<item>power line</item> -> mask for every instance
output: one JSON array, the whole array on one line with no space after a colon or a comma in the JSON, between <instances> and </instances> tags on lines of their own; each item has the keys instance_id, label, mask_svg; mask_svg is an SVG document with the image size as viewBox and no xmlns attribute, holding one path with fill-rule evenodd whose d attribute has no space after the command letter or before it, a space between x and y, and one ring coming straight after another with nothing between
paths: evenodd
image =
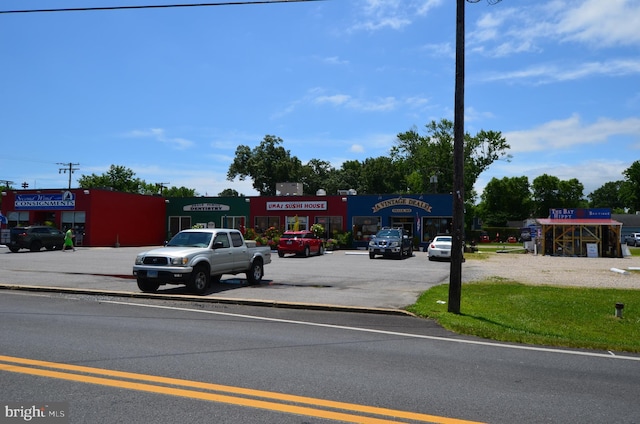
<instances>
[{"instance_id":1,"label":"power line","mask_svg":"<svg viewBox=\"0 0 640 424\"><path fill-rule=\"evenodd\" d=\"M161 5L118 6L91 7L75 8L39 9L15 10L0 11L0 14L33 13L50 12L63 12L86 11L126 10L129 9L149 9L168 8L191 7L229 6L234 5L267 4L308 2L325 1L327 0L257 0L253 1L236 1L230 2L208 3L175 4Z\"/></svg>"}]
</instances>

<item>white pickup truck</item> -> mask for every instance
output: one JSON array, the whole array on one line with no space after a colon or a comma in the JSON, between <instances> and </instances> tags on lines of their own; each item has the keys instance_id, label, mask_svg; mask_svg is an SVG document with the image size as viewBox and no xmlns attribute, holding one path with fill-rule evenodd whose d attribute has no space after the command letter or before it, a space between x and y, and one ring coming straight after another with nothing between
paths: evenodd
<instances>
[{"instance_id":1,"label":"white pickup truck","mask_svg":"<svg viewBox=\"0 0 640 424\"><path fill-rule=\"evenodd\" d=\"M233 229L192 229L179 232L163 247L144 252L137 255L133 269L140 291L152 293L156 291L160 285L171 284L185 284L192 291L198 294L205 294L211 282L218 282L223 274L234 274L246 273L248 284L258 284L264 276L264 265L271 263L271 251L269 247L248 247L240 231Z\"/></svg>"}]
</instances>

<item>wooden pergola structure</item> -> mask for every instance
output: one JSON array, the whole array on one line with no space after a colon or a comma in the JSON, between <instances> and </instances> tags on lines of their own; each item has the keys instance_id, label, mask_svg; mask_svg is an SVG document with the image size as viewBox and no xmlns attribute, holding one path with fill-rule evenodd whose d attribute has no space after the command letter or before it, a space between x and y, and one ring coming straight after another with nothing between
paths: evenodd
<instances>
[{"instance_id":1,"label":"wooden pergola structure","mask_svg":"<svg viewBox=\"0 0 640 424\"><path fill-rule=\"evenodd\" d=\"M621 240L622 223L611 219L537 219L537 223L541 226L541 254L546 255L585 257L590 256L605 257L622 257Z\"/></svg>"}]
</instances>

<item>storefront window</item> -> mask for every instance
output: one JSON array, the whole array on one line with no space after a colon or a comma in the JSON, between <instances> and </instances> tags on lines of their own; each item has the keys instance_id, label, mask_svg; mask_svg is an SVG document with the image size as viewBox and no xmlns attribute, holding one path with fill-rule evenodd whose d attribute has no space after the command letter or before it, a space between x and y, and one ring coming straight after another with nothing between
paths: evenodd
<instances>
[{"instance_id":1,"label":"storefront window","mask_svg":"<svg viewBox=\"0 0 640 424\"><path fill-rule=\"evenodd\" d=\"M82 245L85 234L85 227L86 213L83 211L66 211L62 212L61 227L62 230L73 228L76 236L75 241L75 245Z\"/></svg>"},{"instance_id":2,"label":"storefront window","mask_svg":"<svg viewBox=\"0 0 640 424\"><path fill-rule=\"evenodd\" d=\"M29 225L29 211L15 211L13 212L9 212L7 217L8 221L8 227L24 226Z\"/></svg>"},{"instance_id":3,"label":"storefront window","mask_svg":"<svg viewBox=\"0 0 640 424\"><path fill-rule=\"evenodd\" d=\"M368 241L372 236L376 234L381 227L381 217L371 216L354 216L353 219L353 235L354 241Z\"/></svg>"},{"instance_id":4,"label":"storefront window","mask_svg":"<svg viewBox=\"0 0 640 424\"><path fill-rule=\"evenodd\" d=\"M299 231L308 230L308 217L304 216L299 216L290 216L286 217L287 226L287 230L292 231Z\"/></svg>"},{"instance_id":5,"label":"storefront window","mask_svg":"<svg viewBox=\"0 0 640 424\"><path fill-rule=\"evenodd\" d=\"M245 216L225 216L221 218L221 228L228 228L241 230L244 229L245 223Z\"/></svg>"},{"instance_id":6,"label":"storefront window","mask_svg":"<svg viewBox=\"0 0 640 424\"><path fill-rule=\"evenodd\" d=\"M452 218L438 217L431 217L427 218L423 218L422 225L423 223L422 237L423 241L427 241L433 239L436 235L441 234L450 234L452 226Z\"/></svg>"},{"instance_id":7,"label":"storefront window","mask_svg":"<svg viewBox=\"0 0 640 424\"><path fill-rule=\"evenodd\" d=\"M337 232L343 232L343 218L340 216L317 216L315 219L315 223L322 225L325 229L325 238L331 238Z\"/></svg>"},{"instance_id":8,"label":"storefront window","mask_svg":"<svg viewBox=\"0 0 640 424\"><path fill-rule=\"evenodd\" d=\"M280 229L280 217L276 216L257 216L254 220L255 224L254 225L254 229L257 234L263 234L268 228L273 227Z\"/></svg>"},{"instance_id":9,"label":"storefront window","mask_svg":"<svg viewBox=\"0 0 640 424\"><path fill-rule=\"evenodd\" d=\"M184 229L188 229L192 227L191 222L191 216L169 216L169 230L168 239L170 239L179 232Z\"/></svg>"}]
</instances>

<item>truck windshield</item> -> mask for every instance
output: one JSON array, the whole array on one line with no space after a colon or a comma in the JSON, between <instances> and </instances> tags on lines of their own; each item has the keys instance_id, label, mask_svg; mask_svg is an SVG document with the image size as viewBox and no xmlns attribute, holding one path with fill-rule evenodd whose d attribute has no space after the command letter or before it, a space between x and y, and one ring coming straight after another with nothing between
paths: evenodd
<instances>
[{"instance_id":1,"label":"truck windshield","mask_svg":"<svg viewBox=\"0 0 640 424\"><path fill-rule=\"evenodd\" d=\"M207 247L211 240L212 234L205 232L182 232L174 236L166 246L173 247Z\"/></svg>"}]
</instances>

